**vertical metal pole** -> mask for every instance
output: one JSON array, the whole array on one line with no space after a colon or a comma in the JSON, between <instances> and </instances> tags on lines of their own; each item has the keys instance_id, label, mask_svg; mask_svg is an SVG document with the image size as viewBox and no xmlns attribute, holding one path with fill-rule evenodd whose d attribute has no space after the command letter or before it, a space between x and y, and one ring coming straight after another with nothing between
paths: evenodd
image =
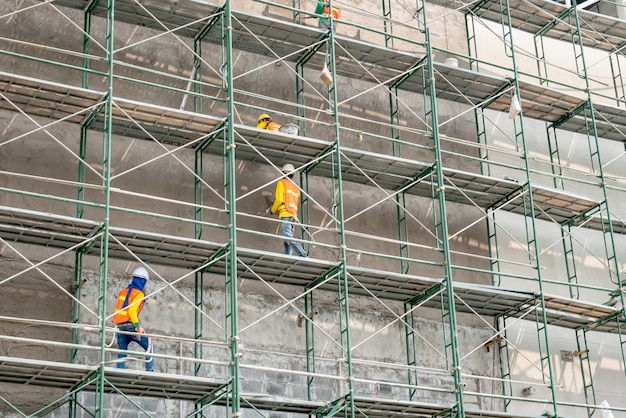
<instances>
[{"instance_id":1,"label":"vertical metal pole","mask_svg":"<svg viewBox=\"0 0 626 418\"><path fill-rule=\"evenodd\" d=\"M306 233L304 229L311 224L311 215L309 193L309 170L299 172L300 186L302 190L300 198L300 207L301 219L302 225L301 238L309 242L306 246L305 250L309 255L311 246L310 242L311 240L311 235Z\"/></svg>"},{"instance_id":2,"label":"vertical metal pole","mask_svg":"<svg viewBox=\"0 0 626 418\"><path fill-rule=\"evenodd\" d=\"M613 227L608 199L606 183L599 147L599 142L595 117L595 112L593 104L585 58L577 6L577 2L575 0L573 8L575 17L576 29L576 37L573 36L573 42L577 40L581 43L580 48L580 53L577 57L577 65L579 58L584 72L584 76L588 100L591 124L588 128L588 137L590 149L592 168L599 179L603 194L603 201L601 204L605 211L603 214L601 208L602 231L607 259L609 277L612 282L617 285L618 290L622 304L622 315L625 311L623 290L624 284L621 278L620 267L617 255L615 243ZM620 342L622 358L626 359L624 350L625 346L623 337L621 332L619 319L617 319L618 331ZM624 360L624 366L626 372L626 360ZM589 389L594 392L593 386Z\"/></svg>"},{"instance_id":3,"label":"vertical metal pole","mask_svg":"<svg viewBox=\"0 0 626 418\"><path fill-rule=\"evenodd\" d=\"M304 298L304 314L308 316L310 320L303 319L305 327L306 358L307 370L308 373L316 373L315 361L314 324L313 325L314 310L313 292L308 292ZM310 402L312 399L312 385L314 376L309 375L307 378L307 398Z\"/></svg>"},{"instance_id":4,"label":"vertical metal pole","mask_svg":"<svg viewBox=\"0 0 626 418\"><path fill-rule=\"evenodd\" d=\"M509 348L507 332L506 317L502 316L495 319L496 329L500 332L497 336L494 342L494 351L497 346L497 354L500 367L502 392L504 396L503 402L505 411L513 400L507 397L513 395L513 389L511 381L512 376L511 373Z\"/></svg>"},{"instance_id":5,"label":"vertical metal pole","mask_svg":"<svg viewBox=\"0 0 626 418\"><path fill-rule=\"evenodd\" d=\"M383 22L384 27L383 27L385 35L385 47L393 47L394 45L393 31L391 9L391 0L382 0Z\"/></svg>"},{"instance_id":6,"label":"vertical metal pole","mask_svg":"<svg viewBox=\"0 0 626 418\"><path fill-rule=\"evenodd\" d=\"M90 66L90 60L88 57L90 49L90 45L91 39L89 35L91 27L91 13L93 9L99 0L95 0L85 11L84 13L83 32L84 30L83 41L83 52L84 56L83 61L83 68L87 70ZM82 75L82 88L88 88L89 76L87 71L84 71Z\"/></svg>"},{"instance_id":7,"label":"vertical metal pole","mask_svg":"<svg viewBox=\"0 0 626 418\"><path fill-rule=\"evenodd\" d=\"M72 323L76 324L80 323L80 304L82 280L82 258L83 254L79 249L75 253L73 289L72 288L73 298L74 296L72 309L73 315ZM78 328L72 328L72 344L78 344L79 340L80 332ZM74 363L76 359L77 349L72 347L71 354L71 362Z\"/></svg>"},{"instance_id":8,"label":"vertical metal pole","mask_svg":"<svg viewBox=\"0 0 626 418\"><path fill-rule=\"evenodd\" d=\"M302 13L295 9L300 9L301 7L300 0L292 0L292 6L294 10L293 13L293 22L296 23L301 24L302 22Z\"/></svg>"},{"instance_id":9,"label":"vertical metal pole","mask_svg":"<svg viewBox=\"0 0 626 418\"><path fill-rule=\"evenodd\" d=\"M575 18L576 30L576 36L572 36L574 42L578 41L580 44L580 52L576 57L584 71L584 77L588 99L588 103L591 125L587 128L591 162L594 173L599 179L599 185L602 189L603 195L603 201L601 205L604 209L601 215L603 226L603 234L608 267L608 271L611 281L621 289L623 285L621 278L619 263L617 255L614 237L613 225L607 196L608 195L605 176L601 158L593 101L591 95L591 91L582 42L582 36L580 26L580 20L578 15L577 2L574 0L573 10Z\"/></svg>"},{"instance_id":10,"label":"vertical metal pole","mask_svg":"<svg viewBox=\"0 0 626 418\"><path fill-rule=\"evenodd\" d=\"M104 374L106 335L106 302L108 291L108 256L111 188L112 112L113 105L114 41L114 18L115 0L109 0L107 9L106 42L108 69L108 92L105 107L105 119L103 137L103 160L102 164L103 174L103 182L105 198L105 217L103 222L100 258L100 270L99 275L100 279L99 312L101 333L100 362L96 396L96 417L104 417L104 398L105 394L104 387L105 383Z\"/></svg>"},{"instance_id":11,"label":"vertical metal pole","mask_svg":"<svg viewBox=\"0 0 626 418\"><path fill-rule=\"evenodd\" d=\"M297 106L296 109L298 118L299 134L306 137L306 123L304 119L306 116L304 87L305 87L304 68L305 62L298 62L295 69L296 73L296 102Z\"/></svg>"},{"instance_id":12,"label":"vertical metal pole","mask_svg":"<svg viewBox=\"0 0 626 418\"><path fill-rule=\"evenodd\" d=\"M76 324L80 322L80 314L81 306L80 304L81 292L80 288L82 283L82 252L78 249L75 254L73 289L73 296L74 296L72 309L73 319L73 323ZM78 183L83 184L85 180L85 159L87 143L87 131L85 125L81 125L81 129L79 147L78 176ZM84 207L81 202L84 200L85 190L84 186L78 186L77 201L78 201L76 214L78 218L83 218ZM72 344L78 344L79 340L80 332L78 328L72 328ZM71 362L75 363L77 350L73 348L71 351Z\"/></svg>"},{"instance_id":13,"label":"vertical metal pole","mask_svg":"<svg viewBox=\"0 0 626 418\"><path fill-rule=\"evenodd\" d=\"M226 73L224 79L226 86L228 100L227 104L228 110L226 152L226 160L229 186L227 192L229 223L229 240L230 248L228 260L228 271L230 283L230 322L228 326L230 330L231 370L231 394L232 398L231 409L231 417L240 417L240 371L239 364L240 360L238 328L238 300L237 277L237 262L236 183L235 179L236 171L234 120L235 115L234 108L233 65L232 23L231 0L226 0L224 8L225 29L224 36L225 47L224 51L226 55L224 66Z\"/></svg>"},{"instance_id":14,"label":"vertical metal pole","mask_svg":"<svg viewBox=\"0 0 626 418\"><path fill-rule=\"evenodd\" d=\"M296 94L295 100L297 105L296 110L297 118L298 116L299 135L306 136L307 125L306 120L305 95L305 87L306 85L304 72L305 66L308 62L324 45L320 44L317 46L309 49L300 59L295 65L296 78L295 82Z\"/></svg>"},{"instance_id":15,"label":"vertical metal pole","mask_svg":"<svg viewBox=\"0 0 626 418\"><path fill-rule=\"evenodd\" d=\"M522 110L514 121L517 148L523 152L524 169L526 174L526 185L528 192L524 199L526 225L530 264L535 269L539 293L540 309L545 309L545 302L543 290L543 282L541 272L540 253L537 242L537 231L534 201L532 190L528 152L525 137ZM548 371L549 382L545 382L550 389L553 412L558 417L558 411L556 397L554 374L548 341L548 327L546 316L541 314L541 319L537 319L538 335L542 369ZM509 0L502 11L503 25L505 18L508 27L505 31L509 40L510 54L515 78L514 82L515 92L520 94L518 72L511 24ZM545 350L545 355L541 354L541 350Z\"/></svg>"},{"instance_id":16,"label":"vertical metal pole","mask_svg":"<svg viewBox=\"0 0 626 418\"><path fill-rule=\"evenodd\" d=\"M535 54L537 58L537 67L540 85L544 85L542 84L549 85L547 70L547 63L545 57L545 51L543 39L543 34L536 34L534 37Z\"/></svg>"},{"instance_id":17,"label":"vertical metal pole","mask_svg":"<svg viewBox=\"0 0 626 418\"><path fill-rule=\"evenodd\" d=\"M204 273L201 271L195 273L194 278L194 305L196 309L194 311L194 339L199 340L203 335L203 316L202 314L204 305L203 301L204 277ZM194 358L201 360L203 357L203 345L198 342L194 342ZM200 375L202 362L195 362L194 367L194 376Z\"/></svg>"},{"instance_id":18,"label":"vertical metal pole","mask_svg":"<svg viewBox=\"0 0 626 418\"><path fill-rule=\"evenodd\" d=\"M404 327L405 329L405 338L407 361L407 365L414 368L417 364L417 353L415 329L416 327L414 313L412 304L408 303L404 303L405 321ZM417 372L415 369L408 369L407 372L408 376L409 394L409 400L413 400L416 392L415 386L419 385L419 380Z\"/></svg>"},{"instance_id":19,"label":"vertical metal pole","mask_svg":"<svg viewBox=\"0 0 626 418\"><path fill-rule=\"evenodd\" d=\"M593 383L593 371L589 357L586 330L584 329L576 329L577 349L580 354L578 357L580 362L582 379L583 381L583 389L586 403L589 404L595 405L596 403L595 391ZM591 417L594 412L594 408L587 407L588 416Z\"/></svg>"},{"instance_id":20,"label":"vertical metal pole","mask_svg":"<svg viewBox=\"0 0 626 418\"><path fill-rule=\"evenodd\" d=\"M336 175L337 179L338 205L336 209L337 219L339 224L340 250L341 263L338 282L339 287L340 311L343 316L344 325L343 326L341 342L346 361L347 373L347 390L349 397L347 408L350 417L354 418L355 414L353 390L354 390L352 366L351 340L350 336L349 303L347 260L345 225L342 176L342 168L339 114L338 104L335 50L335 42L334 19L331 12L330 16L331 28L329 32L329 46L330 68L333 79L333 87L330 92L331 105L334 119L335 139L335 165L337 169ZM329 6L332 11L333 0L329 0Z\"/></svg>"},{"instance_id":21,"label":"vertical metal pole","mask_svg":"<svg viewBox=\"0 0 626 418\"><path fill-rule=\"evenodd\" d=\"M399 102L398 95L399 91L398 86L395 84L389 88L390 116L391 130L392 148L393 156L398 156L398 157L402 155L401 145L400 141L401 137L400 130L396 127L399 126Z\"/></svg>"},{"instance_id":22,"label":"vertical metal pole","mask_svg":"<svg viewBox=\"0 0 626 418\"><path fill-rule=\"evenodd\" d=\"M503 33L504 44L505 54L513 59L514 54L513 41L512 35L513 31L510 17L508 0L504 6L502 1L499 2L500 6L500 15ZM513 70L517 72L517 69Z\"/></svg>"},{"instance_id":23,"label":"vertical metal pole","mask_svg":"<svg viewBox=\"0 0 626 418\"><path fill-rule=\"evenodd\" d=\"M446 298L447 296L449 334L450 338L448 354L450 357L455 389L457 416L461 418L465 418L464 407L463 387L461 371L457 333L454 290L452 276L451 260L448 236L444 178L443 174L441 146L438 134L438 119L432 46L428 24L425 29L427 53L427 78L425 82L426 92L430 98L430 110L434 151L434 158L437 181L435 198L439 208L438 214L440 218L439 228L441 232L440 237L441 250L443 257L443 264ZM426 21L426 13L424 13L424 21Z\"/></svg>"},{"instance_id":24,"label":"vertical metal pole","mask_svg":"<svg viewBox=\"0 0 626 418\"><path fill-rule=\"evenodd\" d=\"M203 153L204 147L202 146L194 149L194 201L195 205L194 210L194 235L195 239L202 239L203 229L202 223L203 219L203 204L204 192L202 178L203 180Z\"/></svg>"},{"instance_id":25,"label":"vertical metal pole","mask_svg":"<svg viewBox=\"0 0 626 418\"><path fill-rule=\"evenodd\" d=\"M397 213L398 235L400 243L400 256L401 272L404 274L408 274L410 267L410 261L409 232L407 215L406 204L406 197L405 192L400 192L395 196Z\"/></svg>"},{"instance_id":26,"label":"vertical metal pole","mask_svg":"<svg viewBox=\"0 0 626 418\"><path fill-rule=\"evenodd\" d=\"M486 225L487 223L488 246L490 262L490 268L492 280L492 285L499 286L501 282L501 275L499 274L501 271L497 233L497 222L495 221L496 211L488 207L486 213L487 214Z\"/></svg>"},{"instance_id":27,"label":"vertical metal pole","mask_svg":"<svg viewBox=\"0 0 626 418\"><path fill-rule=\"evenodd\" d=\"M621 354L622 358L622 362L624 369L625 374L626 372L626 354L625 350L626 346L626 335L624 335L624 331L621 324L619 320L617 320L617 329L620 342ZM619 286L618 289L620 295L619 299L621 303L621 309L618 317L626 318L626 304L625 291L623 286Z\"/></svg>"},{"instance_id":28,"label":"vertical metal pole","mask_svg":"<svg viewBox=\"0 0 626 418\"><path fill-rule=\"evenodd\" d=\"M87 130L84 124L81 127L79 150L78 173L78 183L83 184L85 180L85 160L87 145ZM81 203L84 199L85 193L85 189L82 185L78 187L77 199L78 201L76 214L78 218L82 218L84 211L84 207L82 203Z\"/></svg>"},{"instance_id":29,"label":"vertical metal pole","mask_svg":"<svg viewBox=\"0 0 626 418\"><path fill-rule=\"evenodd\" d=\"M624 79L622 75L620 59L623 50L626 46L622 46L620 49L620 53L610 54L609 59L613 81L613 85L616 99L616 104L618 107L622 107L626 106L625 99L626 101L626 90L624 84Z\"/></svg>"},{"instance_id":30,"label":"vertical metal pole","mask_svg":"<svg viewBox=\"0 0 626 418\"><path fill-rule=\"evenodd\" d=\"M83 53L85 57L83 59L83 68L86 70L90 68L90 60L88 57L90 50L91 37L89 36L91 32L91 15L93 10L99 2L99 0L94 0L85 11L83 15L84 20L83 25L84 34L83 35ZM88 122L84 121L81 127L79 151L78 172L78 182L83 184L85 177L85 172L84 159L86 152L87 130ZM86 89L88 88L89 76L88 71L82 71L82 87ZM83 200L84 198L84 187L80 186L78 188L78 198L79 202ZM77 209L77 217L82 218L83 214L83 206L79 203Z\"/></svg>"},{"instance_id":31,"label":"vertical metal pole","mask_svg":"<svg viewBox=\"0 0 626 418\"><path fill-rule=\"evenodd\" d=\"M475 58L478 56L475 23L474 17L471 9L465 13L466 36L467 40L467 45L469 60L469 66L470 70L479 71L479 66L478 62Z\"/></svg>"},{"instance_id":32,"label":"vertical metal pole","mask_svg":"<svg viewBox=\"0 0 626 418\"><path fill-rule=\"evenodd\" d=\"M198 113L202 113L202 100L201 96L202 90L202 84L199 82L202 81L202 41L205 33L203 32L195 37L193 47L194 45L193 77L194 81L193 86L193 90L195 94L193 101L193 108L194 112Z\"/></svg>"}]
</instances>

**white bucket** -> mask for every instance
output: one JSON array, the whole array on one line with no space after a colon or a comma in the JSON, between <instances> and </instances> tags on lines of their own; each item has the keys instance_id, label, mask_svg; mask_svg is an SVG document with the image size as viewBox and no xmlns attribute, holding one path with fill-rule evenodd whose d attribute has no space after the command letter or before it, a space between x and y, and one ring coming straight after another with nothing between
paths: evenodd
<instances>
[{"instance_id":1,"label":"white bucket","mask_svg":"<svg viewBox=\"0 0 626 418\"><path fill-rule=\"evenodd\" d=\"M285 124L280 128L280 132L290 135L297 135L299 131L299 127L297 125L293 124Z\"/></svg>"},{"instance_id":2,"label":"white bucket","mask_svg":"<svg viewBox=\"0 0 626 418\"><path fill-rule=\"evenodd\" d=\"M448 58L444 60L444 64L450 66L454 67L458 67L459 64L457 59L455 58Z\"/></svg>"}]
</instances>

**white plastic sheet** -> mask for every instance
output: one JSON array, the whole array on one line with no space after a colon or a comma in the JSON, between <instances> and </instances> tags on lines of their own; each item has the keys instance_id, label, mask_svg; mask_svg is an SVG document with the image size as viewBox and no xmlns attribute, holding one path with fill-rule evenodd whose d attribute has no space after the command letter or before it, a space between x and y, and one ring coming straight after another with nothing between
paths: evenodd
<instances>
[{"instance_id":1,"label":"white plastic sheet","mask_svg":"<svg viewBox=\"0 0 626 418\"><path fill-rule=\"evenodd\" d=\"M602 409L602 418L614 418L612 411L606 409L611 407L605 399L600 405L601 411Z\"/></svg>"},{"instance_id":2,"label":"white plastic sheet","mask_svg":"<svg viewBox=\"0 0 626 418\"><path fill-rule=\"evenodd\" d=\"M511 102L509 112L509 116L508 114L509 119L514 119L521 111L521 106L518 98L517 93L514 93Z\"/></svg>"}]
</instances>

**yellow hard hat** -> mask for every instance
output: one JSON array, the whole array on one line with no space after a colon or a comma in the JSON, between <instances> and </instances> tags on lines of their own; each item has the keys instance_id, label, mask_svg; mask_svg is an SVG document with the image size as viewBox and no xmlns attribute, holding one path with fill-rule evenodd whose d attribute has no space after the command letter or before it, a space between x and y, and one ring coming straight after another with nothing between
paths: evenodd
<instances>
[{"instance_id":1,"label":"yellow hard hat","mask_svg":"<svg viewBox=\"0 0 626 418\"><path fill-rule=\"evenodd\" d=\"M269 115L264 113L259 116L257 124L258 123L260 123L266 119L268 119L268 121L271 121L272 119Z\"/></svg>"}]
</instances>

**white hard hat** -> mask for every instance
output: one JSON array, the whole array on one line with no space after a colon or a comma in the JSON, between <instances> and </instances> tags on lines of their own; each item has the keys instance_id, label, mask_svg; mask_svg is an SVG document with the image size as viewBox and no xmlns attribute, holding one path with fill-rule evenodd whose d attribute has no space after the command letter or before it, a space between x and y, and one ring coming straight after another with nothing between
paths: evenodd
<instances>
[{"instance_id":1,"label":"white hard hat","mask_svg":"<svg viewBox=\"0 0 626 418\"><path fill-rule=\"evenodd\" d=\"M133 278L137 277L138 278L143 278L147 281L149 281L149 274L147 270L143 267L138 267L133 271L132 276Z\"/></svg>"},{"instance_id":2,"label":"white hard hat","mask_svg":"<svg viewBox=\"0 0 626 418\"><path fill-rule=\"evenodd\" d=\"M295 167L292 164L288 163L284 165L281 170L282 170L283 173L292 173L295 171Z\"/></svg>"}]
</instances>

